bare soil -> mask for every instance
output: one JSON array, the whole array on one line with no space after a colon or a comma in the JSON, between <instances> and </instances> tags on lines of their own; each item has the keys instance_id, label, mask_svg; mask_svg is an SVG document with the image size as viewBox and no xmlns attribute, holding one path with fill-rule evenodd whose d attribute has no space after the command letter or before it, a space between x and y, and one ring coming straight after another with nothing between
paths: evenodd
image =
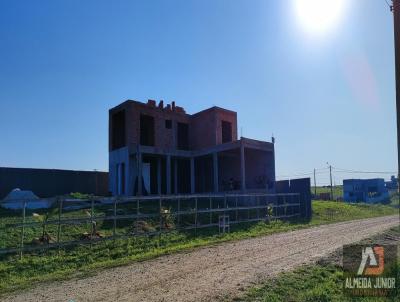
<instances>
[{"instance_id":1,"label":"bare soil","mask_svg":"<svg viewBox=\"0 0 400 302\"><path fill-rule=\"evenodd\" d=\"M210 301L221 300L239 295L247 287L258 283L283 271L291 270L301 265L313 263L341 248L343 244L347 244L371 237L399 224L399 216L395 215L326 225L295 231L248 239L210 247L200 248L193 251L164 256L156 259L101 271L95 275L87 278L49 283L24 292L15 294L7 297L6 301L93 301Z\"/></svg>"}]
</instances>

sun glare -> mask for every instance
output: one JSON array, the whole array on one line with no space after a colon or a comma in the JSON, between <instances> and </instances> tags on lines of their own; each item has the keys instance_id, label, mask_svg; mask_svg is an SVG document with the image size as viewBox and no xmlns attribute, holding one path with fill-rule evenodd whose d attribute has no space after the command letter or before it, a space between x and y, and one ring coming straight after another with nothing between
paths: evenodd
<instances>
[{"instance_id":1,"label":"sun glare","mask_svg":"<svg viewBox=\"0 0 400 302\"><path fill-rule=\"evenodd\" d=\"M297 18L302 27L307 31L312 33L319 34L325 33L336 25L343 13L344 8L346 0L295 0L295 5L294 7Z\"/></svg>"}]
</instances>

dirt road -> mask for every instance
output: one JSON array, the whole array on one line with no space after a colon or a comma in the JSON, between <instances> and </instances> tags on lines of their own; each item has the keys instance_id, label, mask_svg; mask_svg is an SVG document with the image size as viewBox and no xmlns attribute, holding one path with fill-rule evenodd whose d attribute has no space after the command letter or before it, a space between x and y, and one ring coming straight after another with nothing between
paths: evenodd
<instances>
[{"instance_id":1,"label":"dirt road","mask_svg":"<svg viewBox=\"0 0 400 302\"><path fill-rule=\"evenodd\" d=\"M399 216L383 217L326 225L296 231L249 239L199 249L189 252L165 256L152 260L106 270L94 276L79 280L72 280L52 283L6 298L6 301L74 301L78 302L83 301L212 301L225 297L238 294L245 287L285 270L290 270L302 264L310 263L342 246L376 234L399 224Z\"/></svg>"}]
</instances>

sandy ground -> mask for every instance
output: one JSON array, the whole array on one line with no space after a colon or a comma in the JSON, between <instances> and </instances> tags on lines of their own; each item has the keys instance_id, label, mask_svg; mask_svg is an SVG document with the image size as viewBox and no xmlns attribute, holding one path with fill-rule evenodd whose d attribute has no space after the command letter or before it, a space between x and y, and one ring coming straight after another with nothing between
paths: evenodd
<instances>
[{"instance_id":1,"label":"sandy ground","mask_svg":"<svg viewBox=\"0 0 400 302\"><path fill-rule=\"evenodd\" d=\"M30 290L7 297L4 301L80 301L212 301L238 295L248 286L258 283L283 271L290 270L300 265L315 262L320 258L333 252L345 244L359 241L364 238L373 236L399 224L399 216L389 216L327 225L290 232L243 240L211 247L200 248L193 251L164 256L153 260L135 263L127 266L105 270L93 276L84 279L56 282L40 286Z\"/></svg>"}]
</instances>

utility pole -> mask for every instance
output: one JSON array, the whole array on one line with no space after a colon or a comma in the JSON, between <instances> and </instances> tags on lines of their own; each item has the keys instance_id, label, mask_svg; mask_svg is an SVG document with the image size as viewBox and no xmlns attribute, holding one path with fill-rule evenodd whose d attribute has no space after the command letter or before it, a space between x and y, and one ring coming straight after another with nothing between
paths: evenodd
<instances>
[{"instance_id":1,"label":"utility pole","mask_svg":"<svg viewBox=\"0 0 400 302\"><path fill-rule=\"evenodd\" d=\"M332 179L332 167L331 165L329 166L330 172L330 184L331 196L331 200L333 200L333 194Z\"/></svg>"},{"instance_id":2,"label":"utility pole","mask_svg":"<svg viewBox=\"0 0 400 302\"><path fill-rule=\"evenodd\" d=\"M316 171L314 167L314 196L315 200L317 197L317 193L316 180Z\"/></svg>"},{"instance_id":3,"label":"utility pole","mask_svg":"<svg viewBox=\"0 0 400 302\"><path fill-rule=\"evenodd\" d=\"M398 180L399 182L400 168L400 150L399 146L400 142L400 0L392 0L392 5L391 9L393 13L394 19L394 33L395 55L395 59L396 91L396 97L397 119L397 133L398 155ZM400 191L400 186L399 189Z\"/></svg>"}]
</instances>

